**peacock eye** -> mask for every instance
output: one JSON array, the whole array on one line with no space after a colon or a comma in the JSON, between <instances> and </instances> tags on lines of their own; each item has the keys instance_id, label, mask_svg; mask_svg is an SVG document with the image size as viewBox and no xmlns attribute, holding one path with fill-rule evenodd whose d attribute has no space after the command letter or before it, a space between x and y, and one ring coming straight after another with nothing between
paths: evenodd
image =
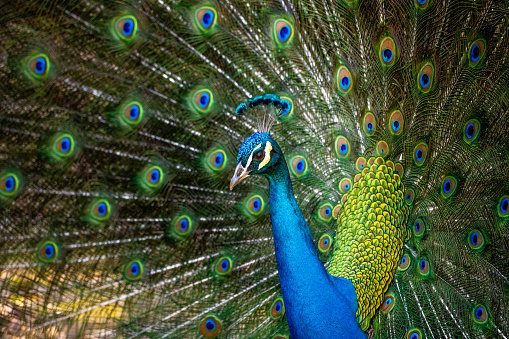
<instances>
[{"instance_id":1,"label":"peacock eye","mask_svg":"<svg viewBox=\"0 0 509 339\"><path fill-rule=\"evenodd\" d=\"M262 161L264 158L264 152L265 151L261 150L257 152L256 152L253 158L253 160L258 161Z\"/></svg>"}]
</instances>

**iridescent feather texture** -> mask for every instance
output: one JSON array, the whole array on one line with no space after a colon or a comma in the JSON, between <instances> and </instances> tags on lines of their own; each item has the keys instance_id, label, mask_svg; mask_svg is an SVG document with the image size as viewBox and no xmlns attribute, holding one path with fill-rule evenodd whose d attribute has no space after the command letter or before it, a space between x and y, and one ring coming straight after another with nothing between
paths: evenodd
<instances>
[{"instance_id":1,"label":"iridescent feather texture","mask_svg":"<svg viewBox=\"0 0 509 339\"><path fill-rule=\"evenodd\" d=\"M509 59L509 18L507 1L434 0L280 0L43 1L5 1L0 4L0 243L0 330L4 337L91 338L356 338L509 338Z\"/></svg>"}]
</instances>

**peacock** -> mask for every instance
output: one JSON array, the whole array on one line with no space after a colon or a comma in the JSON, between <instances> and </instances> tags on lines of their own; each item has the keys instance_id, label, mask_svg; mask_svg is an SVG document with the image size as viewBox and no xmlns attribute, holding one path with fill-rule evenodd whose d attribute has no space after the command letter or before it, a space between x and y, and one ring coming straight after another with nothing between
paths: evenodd
<instances>
[{"instance_id":1,"label":"peacock","mask_svg":"<svg viewBox=\"0 0 509 339\"><path fill-rule=\"evenodd\" d=\"M404 338L509 338L509 2L485 0L66 0L0 1L0 329L4 338Z\"/></svg>"}]
</instances>

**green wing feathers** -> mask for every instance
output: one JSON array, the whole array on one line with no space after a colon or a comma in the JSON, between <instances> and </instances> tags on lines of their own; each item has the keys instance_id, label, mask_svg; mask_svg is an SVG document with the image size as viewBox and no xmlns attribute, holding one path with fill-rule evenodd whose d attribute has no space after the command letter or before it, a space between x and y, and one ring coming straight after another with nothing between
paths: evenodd
<instances>
[{"instance_id":1,"label":"green wing feathers","mask_svg":"<svg viewBox=\"0 0 509 339\"><path fill-rule=\"evenodd\" d=\"M360 262L344 260L355 244L360 257L372 256L384 269L358 285L359 319L372 338L509 337L509 95L509 15L506 2L413 0L397 1L94 1L28 1L0 4L0 252L0 325L5 336L17 337L289 338L273 245L268 192L263 178L248 178L242 188L229 191L229 182L236 165L236 153L244 138L255 132L266 114L277 115L271 107L258 108L242 117L235 115L236 107L250 98L271 93L291 103L289 113L278 116L270 134L284 150L297 200L316 242L318 255L332 274L351 278L370 270ZM373 218L389 213L397 220L388 242L378 241L373 248L360 244L379 235L360 215L372 208ZM395 197L383 207L362 203L387 192ZM353 232L350 223L358 223L366 239Z\"/></svg>"}]
</instances>

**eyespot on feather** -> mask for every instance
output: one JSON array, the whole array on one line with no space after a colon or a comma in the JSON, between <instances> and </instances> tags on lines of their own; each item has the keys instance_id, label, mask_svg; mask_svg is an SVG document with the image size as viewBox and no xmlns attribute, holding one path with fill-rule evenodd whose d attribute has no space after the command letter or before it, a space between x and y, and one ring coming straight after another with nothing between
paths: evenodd
<instances>
[{"instance_id":1,"label":"eyespot on feather","mask_svg":"<svg viewBox=\"0 0 509 339\"><path fill-rule=\"evenodd\" d=\"M178 217L177 217L174 223L173 224L173 228L176 236L180 238L182 238L186 237L190 235L193 229L193 222L191 218L187 215L182 215Z\"/></svg>"},{"instance_id":2,"label":"eyespot on feather","mask_svg":"<svg viewBox=\"0 0 509 339\"><path fill-rule=\"evenodd\" d=\"M336 154L339 159L343 159L348 157L350 153L350 146L349 142L346 138L346 137L340 135L336 138L335 143L335 148Z\"/></svg>"},{"instance_id":3,"label":"eyespot on feather","mask_svg":"<svg viewBox=\"0 0 509 339\"><path fill-rule=\"evenodd\" d=\"M124 272L124 276L127 280L132 281L140 280L143 276L143 263L139 260L131 260L125 265Z\"/></svg>"},{"instance_id":4,"label":"eyespot on feather","mask_svg":"<svg viewBox=\"0 0 509 339\"><path fill-rule=\"evenodd\" d=\"M470 247L471 248L475 250L479 251L483 249L485 245L485 243L483 235L479 230L475 229L471 231L470 230L468 237L468 243Z\"/></svg>"},{"instance_id":5,"label":"eyespot on feather","mask_svg":"<svg viewBox=\"0 0 509 339\"><path fill-rule=\"evenodd\" d=\"M371 112L367 111L363 118L363 127L364 133L368 136L373 136L376 131L376 119L375 115Z\"/></svg>"},{"instance_id":6,"label":"eyespot on feather","mask_svg":"<svg viewBox=\"0 0 509 339\"><path fill-rule=\"evenodd\" d=\"M388 143L382 140L377 143L377 155L383 158L385 158L389 153L389 148Z\"/></svg>"},{"instance_id":7,"label":"eyespot on feather","mask_svg":"<svg viewBox=\"0 0 509 339\"><path fill-rule=\"evenodd\" d=\"M497 208L498 215L503 218L505 218L509 217L509 195L504 195L504 196L500 198ZM0 183L0 188L2 187Z\"/></svg>"},{"instance_id":8,"label":"eyespot on feather","mask_svg":"<svg viewBox=\"0 0 509 339\"><path fill-rule=\"evenodd\" d=\"M263 211L264 207L264 201L262 197L258 195L255 195L250 198L247 203L247 209L250 214L255 216L260 214Z\"/></svg>"},{"instance_id":9,"label":"eyespot on feather","mask_svg":"<svg viewBox=\"0 0 509 339\"><path fill-rule=\"evenodd\" d=\"M445 176L443 180L442 179L441 189L441 193L442 197L446 199L451 197L452 196L453 196L456 191L457 187L457 181L455 177L451 176Z\"/></svg>"},{"instance_id":10,"label":"eyespot on feather","mask_svg":"<svg viewBox=\"0 0 509 339\"><path fill-rule=\"evenodd\" d=\"M346 193L352 188L352 184L351 180L347 178L343 178L340 182L339 184L339 188L341 192L341 193L345 194Z\"/></svg>"},{"instance_id":11,"label":"eyespot on feather","mask_svg":"<svg viewBox=\"0 0 509 339\"><path fill-rule=\"evenodd\" d=\"M380 48L380 57L382 64L386 66L390 66L394 64L395 61L397 56L397 52L396 45L394 41L391 37L386 37L381 41Z\"/></svg>"},{"instance_id":12,"label":"eyespot on feather","mask_svg":"<svg viewBox=\"0 0 509 339\"><path fill-rule=\"evenodd\" d=\"M417 238L422 238L426 229L426 225L423 218L419 217L420 218L417 218L414 224L413 229L414 236Z\"/></svg>"},{"instance_id":13,"label":"eyespot on feather","mask_svg":"<svg viewBox=\"0 0 509 339\"><path fill-rule=\"evenodd\" d=\"M280 96L280 100L282 104L281 110L281 114L279 117L283 119L286 119L293 115L294 110L294 106L293 101L291 98L284 96Z\"/></svg>"},{"instance_id":14,"label":"eyespot on feather","mask_svg":"<svg viewBox=\"0 0 509 339\"><path fill-rule=\"evenodd\" d=\"M328 252L332 245L332 238L327 234L323 234L320 238L318 242L318 247L319 251L323 253Z\"/></svg>"},{"instance_id":15,"label":"eyespot on feather","mask_svg":"<svg viewBox=\"0 0 509 339\"><path fill-rule=\"evenodd\" d=\"M333 216L336 220L337 219L339 214L341 210L341 204L336 205L333 209Z\"/></svg>"},{"instance_id":16,"label":"eyespot on feather","mask_svg":"<svg viewBox=\"0 0 509 339\"><path fill-rule=\"evenodd\" d=\"M270 315L272 319L276 319L279 318L284 315L285 311L284 302L282 297L279 297L273 302L270 308Z\"/></svg>"},{"instance_id":17,"label":"eyespot on feather","mask_svg":"<svg viewBox=\"0 0 509 339\"><path fill-rule=\"evenodd\" d=\"M318 212L318 217L323 221L329 221L332 217L332 205L327 203L320 206Z\"/></svg>"},{"instance_id":18,"label":"eyespot on feather","mask_svg":"<svg viewBox=\"0 0 509 339\"><path fill-rule=\"evenodd\" d=\"M60 134L55 137L55 140L52 147L53 153L59 157L70 157L74 152L75 142L73 136L69 134L65 133L66 134Z\"/></svg>"},{"instance_id":19,"label":"eyespot on feather","mask_svg":"<svg viewBox=\"0 0 509 339\"><path fill-rule=\"evenodd\" d=\"M413 189L412 188L408 188L404 193L404 195L405 203L410 206L413 204L415 197L415 193Z\"/></svg>"},{"instance_id":20,"label":"eyespot on feather","mask_svg":"<svg viewBox=\"0 0 509 339\"><path fill-rule=\"evenodd\" d=\"M135 101L130 101L132 102L127 103L122 110L122 114L121 116L123 121L127 124L132 127L136 126L142 121L144 112L143 107L139 102Z\"/></svg>"},{"instance_id":21,"label":"eyespot on feather","mask_svg":"<svg viewBox=\"0 0 509 339\"><path fill-rule=\"evenodd\" d=\"M382 305L380 309L381 311L386 313L390 311L394 306L395 302L394 296L391 294L387 294L389 295L386 295L383 301Z\"/></svg>"},{"instance_id":22,"label":"eyespot on feather","mask_svg":"<svg viewBox=\"0 0 509 339\"><path fill-rule=\"evenodd\" d=\"M415 146L413 153L413 157L414 163L418 166L422 166L425 162L427 155L428 150L427 145L423 142L422 142Z\"/></svg>"},{"instance_id":23,"label":"eyespot on feather","mask_svg":"<svg viewBox=\"0 0 509 339\"><path fill-rule=\"evenodd\" d=\"M111 206L109 202L105 199L99 199L92 203L90 211L90 216L96 221L107 221L111 216Z\"/></svg>"},{"instance_id":24,"label":"eyespot on feather","mask_svg":"<svg viewBox=\"0 0 509 339\"><path fill-rule=\"evenodd\" d=\"M365 169L367 165L367 162L365 158L363 157L359 157L356 162L356 169L359 171L361 171Z\"/></svg>"},{"instance_id":25,"label":"eyespot on feather","mask_svg":"<svg viewBox=\"0 0 509 339\"><path fill-rule=\"evenodd\" d=\"M222 324L221 322L216 316L212 315L208 315L203 319L201 321L199 327L200 333L206 338L215 338L220 333L222 328Z\"/></svg>"},{"instance_id":26,"label":"eyespot on feather","mask_svg":"<svg viewBox=\"0 0 509 339\"><path fill-rule=\"evenodd\" d=\"M340 66L337 72L337 79L338 89L340 92L340 94L347 94L352 89L353 83L353 79L350 70L345 66Z\"/></svg>"},{"instance_id":27,"label":"eyespot on feather","mask_svg":"<svg viewBox=\"0 0 509 339\"><path fill-rule=\"evenodd\" d=\"M429 262L427 259L423 258L422 258L418 260L418 271L421 275L425 276L429 275L429 270L430 272L429 266Z\"/></svg>"},{"instance_id":28,"label":"eyespot on feather","mask_svg":"<svg viewBox=\"0 0 509 339\"><path fill-rule=\"evenodd\" d=\"M231 258L228 256L224 256L219 258L216 262L214 267L214 271L218 274L224 276L229 275L232 271L233 266L233 262Z\"/></svg>"},{"instance_id":29,"label":"eyespot on feather","mask_svg":"<svg viewBox=\"0 0 509 339\"><path fill-rule=\"evenodd\" d=\"M227 161L227 157L226 152L220 149L218 149L214 151L209 155L208 164L211 169L215 171L220 171L224 169L226 165Z\"/></svg>"},{"instance_id":30,"label":"eyespot on feather","mask_svg":"<svg viewBox=\"0 0 509 339\"><path fill-rule=\"evenodd\" d=\"M155 189L160 187L164 180L164 173L161 167L157 166L150 166L144 171L143 178L143 182L147 187Z\"/></svg>"},{"instance_id":31,"label":"eyespot on feather","mask_svg":"<svg viewBox=\"0 0 509 339\"><path fill-rule=\"evenodd\" d=\"M59 249L58 245L53 241L49 240L47 240L43 242L38 246L37 255L38 260L45 263L52 263L56 261L58 259Z\"/></svg>"},{"instance_id":32,"label":"eyespot on feather","mask_svg":"<svg viewBox=\"0 0 509 339\"><path fill-rule=\"evenodd\" d=\"M119 18L115 20L114 26L114 30L117 37L126 42L130 42L135 38L138 28L138 24L137 20L134 16L130 15L126 15Z\"/></svg>"},{"instance_id":33,"label":"eyespot on feather","mask_svg":"<svg viewBox=\"0 0 509 339\"><path fill-rule=\"evenodd\" d=\"M0 195L6 197L12 197L17 194L19 190L20 182L18 177L15 173L11 172L10 172L3 174L0 178Z\"/></svg>"},{"instance_id":34,"label":"eyespot on feather","mask_svg":"<svg viewBox=\"0 0 509 339\"><path fill-rule=\"evenodd\" d=\"M406 339L422 339L422 335L420 330L418 329L411 329L407 334Z\"/></svg>"},{"instance_id":35,"label":"eyespot on feather","mask_svg":"<svg viewBox=\"0 0 509 339\"><path fill-rule=\"evenodd\" d=\"M432 65L430 64L425 64L421 69L418 75L417 82L419 87L421 91L425 93L429 92L432 87L433 82L434 78L434 69Z\"/></svg>"},{"instance_id":36,"label":"eyespot on feather","mask_svg":"<svg viewBox=\"0 0 509 339\"><path fill-rule=\"evenodd\" d=\"M484 324L487 322L488 318L488 314L487 310L485 306L480 304L478 304L473 308L472 313L472 314L474 321L478 324Z\"/></svg>"},{"instance_id":37,"label":"eyespot on feather","mask_svg":"<svg viewBox=\"0 0 509 339\"><path fill-rule=\"evenodd\" d=\"M44 80L48 76L51 65L50 61L47 55L43 53L40 53L28 59L26 66L28 72L31 77L38 80Z\"/></svg>"},{"instance_id":38,"label":"eyespot on feather","mask_svg":"<svg viewBox=\"0 0 509 339\"><path fill-rule=\"evenodd\" d=\"M397 163L395 164L394 173L399 175L400 177L402 176L404 172L402 171L404 171L403 166L399 163Z\"/></svg>"},{"instance_id":39,"label":"eyespot on feather","mask_svg":"<svg viewBox=\"0 0 509 339\"><path fill-rule=\"evenodd\" d=\"M202 7L198 8L195 12L195 19L196 25L202 33L210 33L216 25L217 19L217 11L212 7Z\"/></svg>"},{"instance_id":40,"label":"eyespot on feather","mask_svg":"<svg viewBox=\"0 0 509 339\"><path fill-rule=\"evenodd\" d=\"M408 268L411 262L410 256L408 254L404 254L400 261L398 268L399 271L406 271Z\"/></svg>"},{"instance_id":41,"label":"eyespot on feather","mask_svg":"<svg viewBox=\"0 0 509 339\"><path fill-rule=\"evenodd\" d=\"M400 110L396 110L392 112L389 122L389 129L393 135L399 135L403 132L404 126L404 121L403 116Z\"/></svg>"},{"instance_id":42,"label":"eyespot on feather","mask_svg":"<svg viewBox=\"0 0 509 339\"><path fill-rule=\"evenodd\" d=\"M294 31L293 26L290 22L284 19L279 19L274 22L274 37L279 47L284 47L290 44L293 38Z\"/></svg>"},{"instance_id":43,"label":"eyespot on feather","mask_svg":"<svg viewBox=\"0 0 509 339\"><path fill-rule=\"evenodd\" d=\"M205 114L210 112L214 101L213 102L214 98L212 91L211 91L207 89L202 89L195 92L194 93L192 97L192 102L193 106L196 111L197 112L201 114Z\"/></svg>"},{"instance_id":44,"label":"eyespot on feather","mask_svg":"<svg viewBox=\"0 0 509 339\"><path fill-rule=\"evenodd\" d=\"M469 145L475 142L478 138L480 134L480 129L481 125L479 121L476 119L471 119L464 125L463 132L463 140Z\"/></svg>"},{"instance_id":45,"label":"eyespot on feather","mask_svg":"<svg viewBox=\"0 0 509 339\"><path fill-rule=\"evenodd\" d=\"M297 177L301 177L308 173L308 164L306 159L302 156L296 156L292 158L291 165L291 169L293 174Z\"/></svg>"},{"instance_id":46,"label":"eyespot on feather","mask_svg":"<svg viewBox=\"0 0 509 339\"><path fill-rule=\"evenodd\" d=\"M485 52L486 43L484 39L478 39L471 44L469 50L469 63L470 67L476 68L482 65L482 62L484 58Z\"/></svg>"}]
</instances>

